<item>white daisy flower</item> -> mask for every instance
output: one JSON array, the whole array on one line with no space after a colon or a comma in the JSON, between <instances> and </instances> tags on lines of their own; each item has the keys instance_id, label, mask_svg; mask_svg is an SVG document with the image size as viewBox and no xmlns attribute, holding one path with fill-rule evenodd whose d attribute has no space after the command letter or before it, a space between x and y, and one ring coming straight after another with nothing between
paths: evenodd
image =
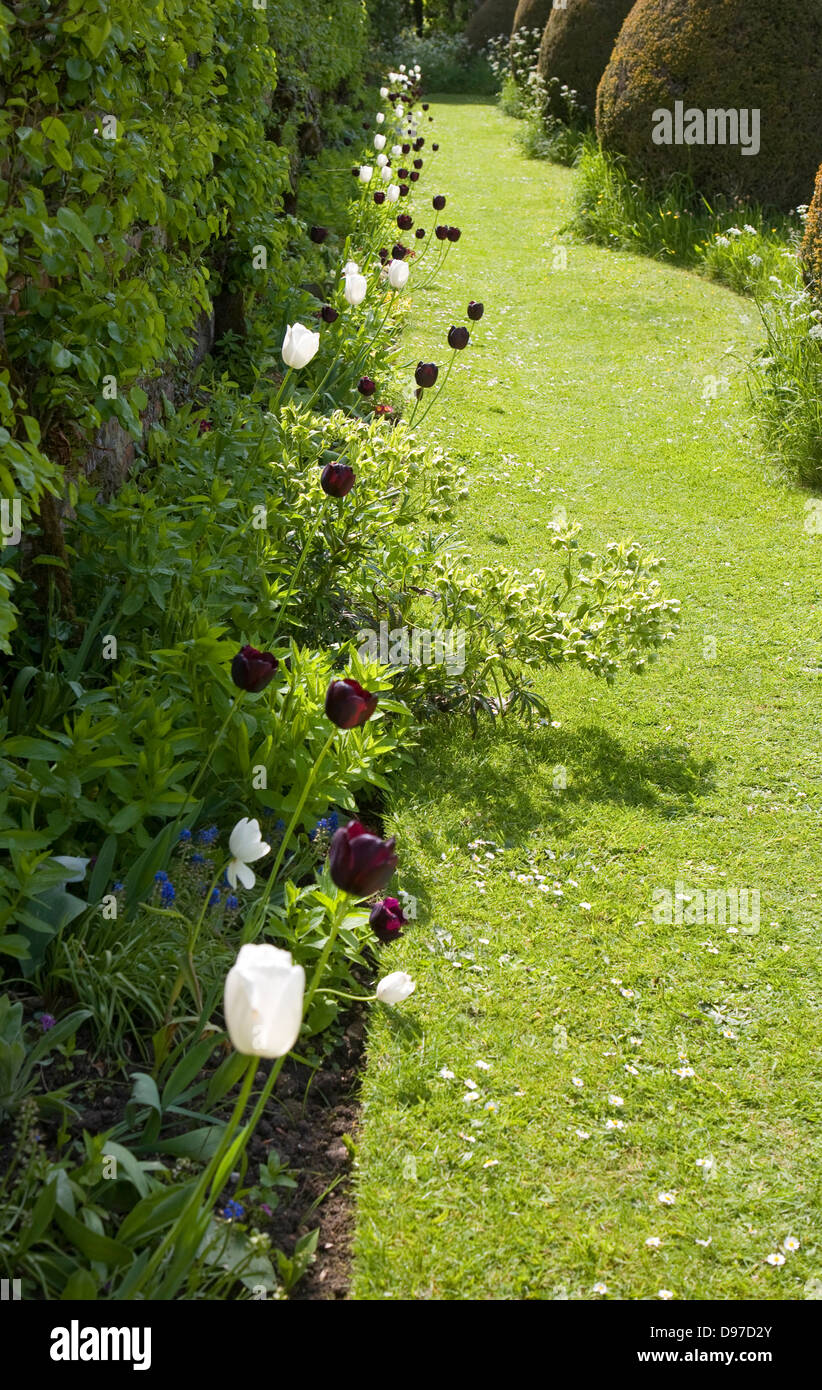
<instances>
[{"instance_id":1,"label":"white daisy flower","mask_svg":"<svg viewBox=\"0 0 822 1390\"><path fill-rule=\"evenodd\" d=\"M785 1256L778 1252L769 1254L766 1258L766 1262L773 1267L778 1267L785 1264Z\"/></svg>"},{"instance_id":2,"label":"white daisy flower","mask_svg":"<svg viewBox=\"0 0 822 1390\"><path fill-rule=\"evenodd\" d=\"M673 1292L669 1290L665 1289L660 1289L658 1293L659 1298L664 1301L670 1301L674 1296Z\"/></svg>"},{"instance_id":3,"label":"white daisy flower","mask_svg":"<svg viewBox=\"0 0 822 1390\"><path fill-rule=\"evenodd\" d=\"M790 1236L785 1239L783 1243L783 1249L789 1253L797 1251L800 1247L800 1242L797 1238Z\"/></svg>"},{"instance_id":4,"label":"white daisy flower","mask_svg":"<svg viewBox=\"0 0 822 1390\"><path fill-rule=\"evenodd\" d=\"M607 1294L608 1290L606 1285L603 1282L599 1281L593 1285L593 1292L602 1295Z\"/></svg>"},{"instance_id":5,"label":"white daisy flower","mask_svg":"<svg viewBox=\"0 0 822 1390\"><path fill-rule=\"evenodd\" d=\"M616 1107L623 1107L624 1101L621 1096L614 1094L609 1094L608 1099L610 1104Z\"/></svg>"},{"instance_id":6,"label":"white daisy flower","mask_svg":"<svg viewBox=\"0 0 822 1390\"><path fill-rule=\"evenodd\" d=\"M571 1084L576 1087L579 1088L583 1087L584 1083L582 1079L578 1077L571 1077Z\"/></svg>"},{"instance_id":7,"label":"white daisy flower","mask_svg":"<svg viewBox=\"0 0 822 1390\"><path fill-rule=\"evenodd\" d=\"M661 1247L661 1238L657 1236L649 1236L645 1241L646 1248L647 1247L655 1249Z\"/></svg>"},{"instance_id":8,"label":"white daisy flower","mask_svg":"<svg viewBox=\"0 0 822 1390\"><path fill-rule=\"evenodd\" d=\"M676 1191L663 1191L658 1194L657 1199L660 1204L670 1206L674 1205L676 1200Z\"/></svg>"}]
</instances>

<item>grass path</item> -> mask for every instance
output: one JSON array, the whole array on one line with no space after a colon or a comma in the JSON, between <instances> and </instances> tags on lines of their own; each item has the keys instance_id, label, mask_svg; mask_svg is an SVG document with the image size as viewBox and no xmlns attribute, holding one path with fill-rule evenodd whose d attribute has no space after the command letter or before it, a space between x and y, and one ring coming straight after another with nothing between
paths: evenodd
<instances>
[{"instance_id":1,"label":"grass path","mask_svg":"<svg viewBox=\"0 0 822 1390\"><path fill-rule=\"evenodd\" d=\"M401 1010L376 1012L371 1030L359 1162L355 1297L403 1299L590 1299L599 1280L615 1298L795 1299L822 1296L818 942L821 889L822 540L803 529L805 495L769 478L753 442L744 399L744 364L758 333L754 306L687 272L561 240L574 174L521 158L512 142L512 122L487 103L456 99L437 102L438 188L449 196L444 217L464 230L436 287L418 296L408 335L412 355L439 360L454 306L482 298L487 312L451 379L446 405L425 426L469 463L472 490L459 518L463 543L478 563L550 567L545 527L558 506L582 523L587 546L630 535L666 558L665 589L682 600L682 633L645 679L627 677L611 690L580 673L538 677L559 727L431 728L416 770L396 792L390 825L401 847L402 886L419 897L419 919L383 964L412 972L419 991ZM761 928L653 922L652 891L682 882L692 889L746 888L761 893ZM802 1243L780 1268L765 1262L792 1235ZM703 400L706 377L720 378L718 398Z\"/></svg>"}]
</instances>

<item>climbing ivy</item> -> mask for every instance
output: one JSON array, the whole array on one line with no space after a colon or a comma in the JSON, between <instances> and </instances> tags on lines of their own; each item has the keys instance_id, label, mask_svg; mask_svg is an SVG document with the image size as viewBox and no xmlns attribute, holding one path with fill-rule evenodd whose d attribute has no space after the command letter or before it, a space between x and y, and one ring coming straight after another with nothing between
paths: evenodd
<instances>
[{"instance_id":1,"label":"climbing ivy","mask_svg":"<svg viewBox=\"0 0 822 1390\"><path fill-rule=\"evenodd\" d=\"M70 479L103 424L113 417L137 439L147 399L145 384L167 371L179 372L190 358L194 328L223 287L250 297L258 290L251 248L263 246L274 277L294 221L282 215L293 194L301 158L342 133L345 102L357 97L365 44L365 16L361 0L328 5L309 0L184 0L23 0L12 8L0 3L0 299L0 495L20 504L21 520L43 528L47 497L72 496ZM0 577L0 648L6 650L15 619L10 596L19 549L6 545ZM44 563L66 563L51 554Z\"/></svg>"}]
</instances>

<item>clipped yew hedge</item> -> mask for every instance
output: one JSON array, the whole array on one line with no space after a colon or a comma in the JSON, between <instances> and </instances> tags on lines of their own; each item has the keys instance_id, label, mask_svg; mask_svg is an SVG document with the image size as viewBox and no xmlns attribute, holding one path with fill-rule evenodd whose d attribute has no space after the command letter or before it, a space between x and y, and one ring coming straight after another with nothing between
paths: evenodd
<instances>
[{"instance_id":1,"label":"clipped yew hedge","mask_svg":"<svg viewBox=\"0 0 822 1390\"><path fill-rule=\"evenodd\" d=\"M542 30L548 21L553 11L553 0L520 0L516 6L511 30L512 34L521 28Z\"/></svg>"},{"instance_id":2,"label":"clipped yew hedge","mask_svg":"<svg viewBox=\"0 0 822 1390\"><path fill-rule=\"evenodd\" d=\"M635 0L567 0L566 7L552 10L544 31L539 54L538 72L546 83L554 78L576 92L578 101L594 119L598 84L607 65L621 27ZM558 108L553 114L562 114Z\"/></svg>"},{"instance_id":3,"label":"clipped yew hedge","mask_svg":"<svg viewBox=\"0 0 822 1390\"><path fill-rule=\"evenodd\" d=\"M500 35L510 35L518 0L484 0L469 21L465 31L466 38L471 47L478 50L482 48L492 39Z\"/></svg>"},{"instance_id":4,"label":"clipped yew hedge","mask_svg":"<svg viewBox=\"0 0 822 1390\"><path fill-rule=\"evenodd\" d=\"M658 180L679 172L691 174L701 194L743 198L789 211L806 197L822 156L822 0L700 0L637 0L622 28L597 93L597 131L604 150L626 156L635 172ZM677 101L683 113L760 111L760 151L743 156L739 143L654 143L652 130L659 130L653 113L664 108L675 121ZM698 118L691 131L698 134Z\"/></svg>"}]
</instances>

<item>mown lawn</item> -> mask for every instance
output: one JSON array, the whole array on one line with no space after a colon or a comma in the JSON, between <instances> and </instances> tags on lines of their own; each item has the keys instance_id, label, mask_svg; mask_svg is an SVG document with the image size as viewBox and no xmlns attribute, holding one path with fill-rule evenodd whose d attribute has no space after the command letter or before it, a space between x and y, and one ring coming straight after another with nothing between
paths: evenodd
<instances>
[{"instance_id":1,"label":"mown lawn","mask_svg":"<svg viewBox=\"0 0 822 1390\"><path fill-rule=\"evenodd\" d=\"M820 712L822 708L822 538L805 529L807 495L767 475L745 407L745 362L760 333L755 306L700 278L649 261L562 241L574 173L521 158L511 138L512 123L488 103L462 98L437 103L438 172L416 214L427 227L434 182L449 196L444 218L464 231L435 287L417 295L406 341L409 357L439 359L454 307L481 298L487 310L425 430L465 456L472 484L458 522L467 551L479 563L551 567L545 525L562 506L591 546L629 535L666 558L665 589L682 601L682 632L650 675L608 688L577 672L534 676L551 703L552 724L483 727L475 739L463 723L431 727L415 770L395 792L389 823L401 849L402 886L418 898L418 918L384 964L412 972L419 990L401 1009L376 1011L371 1026L359 1160L355 1295L360 1298L572 1298L783 1299L822 1298L818 933L822 885ZM760 926L654 922L652 893L681 882L691 889L743 888L760 892ZM780 1267L765 1262L791 1236L801 1243Z\"/></svg>"}]
</instances>

